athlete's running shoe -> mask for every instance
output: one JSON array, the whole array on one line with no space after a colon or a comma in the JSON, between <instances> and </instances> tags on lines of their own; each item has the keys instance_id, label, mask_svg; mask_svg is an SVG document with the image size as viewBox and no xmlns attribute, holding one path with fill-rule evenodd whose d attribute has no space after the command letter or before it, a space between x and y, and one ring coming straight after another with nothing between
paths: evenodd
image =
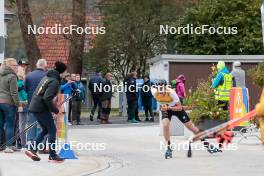
<instances>
[{"instance_id":1,"label":"athlete's running shoe","mask_svg":"<svg viewBox=\"0 0 264 176\"><path fill-rule=\"evenodd\" d=\"M65 160L56 154L53 156L49 156L49 162L60 163L61 163Z\"/></svg>"},{"instance_id":2,"label":"athlete's running shoe","mask_svg":"<svg viewBox=\"0 0 264 176\"><path fill-rule=\"evenodd\" d=\"M36 153L36 152L32 150L28 150L26 151L25 152L26 156L28 156L30 158L34 161L40 161L41 159Z\"/></svg>"}]
</instances>

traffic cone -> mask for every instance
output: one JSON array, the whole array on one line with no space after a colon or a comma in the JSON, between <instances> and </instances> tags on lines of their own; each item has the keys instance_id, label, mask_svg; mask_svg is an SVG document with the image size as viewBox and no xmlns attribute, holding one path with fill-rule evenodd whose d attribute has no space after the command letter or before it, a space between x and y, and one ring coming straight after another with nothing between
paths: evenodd
<instances>
[{"instance_id":1,"label":"traffic cone","mask_svg":"<svg viewBox=\"0 0 264 176\"><path fill-rule=\"evenodd\" d=\"M75 154L70 145L71 144L65 143L59 153L59 156L64 159L78 159L75 155Z\"/></svg>"}]
</instances>

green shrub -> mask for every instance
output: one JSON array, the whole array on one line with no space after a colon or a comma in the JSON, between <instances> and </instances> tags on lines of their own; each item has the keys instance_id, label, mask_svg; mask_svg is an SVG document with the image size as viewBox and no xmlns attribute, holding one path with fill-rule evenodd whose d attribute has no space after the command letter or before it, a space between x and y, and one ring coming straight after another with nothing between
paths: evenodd
<instances>
[{"instance_id":1,"label":"green shrub","mask_svg":"<svg viewBox=\"0 0 264 176\"><path fill-rule=\"evenodd\" d=\"M199 80L198 85L195 91L191 91L189 92L190 94L186 99L184 103L184 104L194 106L193 110L189 113L190 117L195 124L197 124L201 122L204 118L210 119L227 120L229 115L228 116L229 112L223 109L222 105L218 105L218 101L215 99L214 95L214 91L211 87L212 74L207 80Z\"/></svg>"}]
</instances>

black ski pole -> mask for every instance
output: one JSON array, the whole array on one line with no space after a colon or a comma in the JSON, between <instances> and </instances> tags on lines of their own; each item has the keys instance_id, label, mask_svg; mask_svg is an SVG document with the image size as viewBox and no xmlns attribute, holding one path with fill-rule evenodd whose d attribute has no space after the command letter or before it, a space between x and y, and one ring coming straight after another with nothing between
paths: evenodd
<instances>
[{"instance_id":1,"label":"black ski pole","mask_svg":"<svg viewBox=\"0 0 264 176\"><path fill-rule=\"evenodd\" d=\"M192 150L191 141L189 141L188 152L187 153L187 157L190 158L192 157Z\"/></svg>"}]
</instances>

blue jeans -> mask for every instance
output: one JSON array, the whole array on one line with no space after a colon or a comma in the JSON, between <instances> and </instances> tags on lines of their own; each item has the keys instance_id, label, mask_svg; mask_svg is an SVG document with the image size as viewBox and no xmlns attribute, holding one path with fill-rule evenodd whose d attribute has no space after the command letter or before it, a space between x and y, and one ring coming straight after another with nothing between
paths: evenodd
<instances>
[{"instance_id":1,"label":"blue jeans","mask_svg":"<svg viewBox=\"0 0 264 176\"><path fill-rule=\"evenodd\" d=\"M27 141L32 141L36 138L38 130L37 129L37 125L35 125L35 126L28 130L27 135ZM28 113L28 126L29 126L35 122L38 120L33 116L33 115L32 113Z\"/></svg>"},{"instance_id":2,"label":"blue jeans","mask_svg":"<svg viewBox=\"0 0 264 176\"><path fill-rule=\"evenodd\" d=\"M14 106L8 104L0 103L0 140L1 142L5 141L6 142L6 146L12 146L13 140L10 139L14 137L15 124L17 108ZM3 138L4 135L5 137L5 139L1 139Z\"/></svg>"}]
</instances>

